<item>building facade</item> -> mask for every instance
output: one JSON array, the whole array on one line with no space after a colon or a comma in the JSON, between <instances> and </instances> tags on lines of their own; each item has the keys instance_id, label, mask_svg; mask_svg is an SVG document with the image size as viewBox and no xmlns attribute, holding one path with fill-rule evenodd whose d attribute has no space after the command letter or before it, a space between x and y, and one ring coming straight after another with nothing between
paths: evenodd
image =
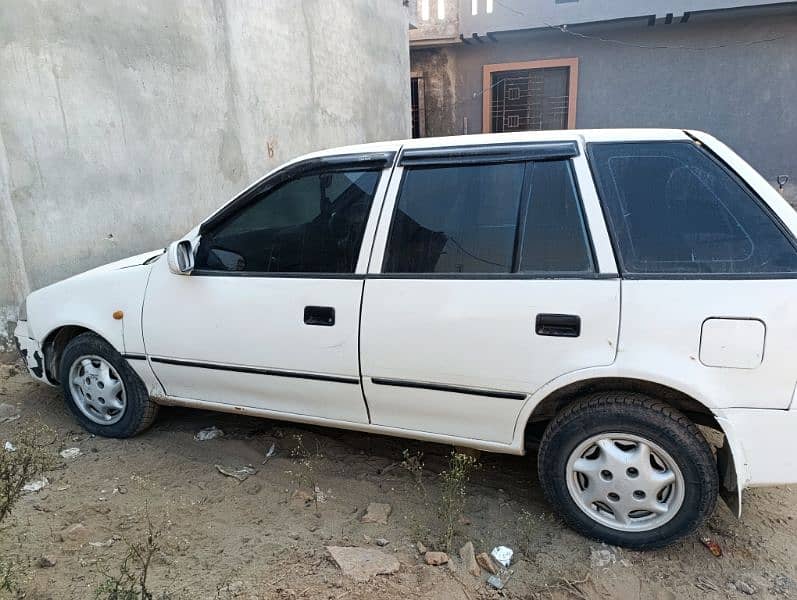
<instances>
[{"instance_id":1,"label":"building facade","mask_svg":"<svg viewBox=\"0 0 797 600\"><path fill-rule=\"evenodd\" d=\"M296 0L288 2L163 0L158 2L26 0L6 0L0 3L0 357L13 357L11 331L20 300L31 290L112 260L165 246L254 180L286 160L309 151L341 145L409 136L410 130L408 11L402 0L360 0L348 3Z\"/></svg>"},{"instance_id":2,"label":"building facade","mask_svg":"<svg viewBox=\"0 0 797 600\"><path fill-rule=\"evenodd\" d=\"M610 3L585 0L415 0L411 7L412 29L410 33L414 135L423 136L547 129L619 127L673 127L705 130L726 142L758 169L793 205L797 205L797 49L797 3L704 0L616 0Z\"/></svg>"}]
</instances>

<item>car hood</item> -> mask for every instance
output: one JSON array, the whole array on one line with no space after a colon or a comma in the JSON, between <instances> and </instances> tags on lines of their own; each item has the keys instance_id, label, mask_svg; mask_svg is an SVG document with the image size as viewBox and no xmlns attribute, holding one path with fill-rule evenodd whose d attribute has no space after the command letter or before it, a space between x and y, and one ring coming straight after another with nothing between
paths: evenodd
<instances>
[{"instance_id":1,"label":"car hood","mask_svg":"<svg viewBox=\"0 0 797 600\"><path fill-rule=\"evenodd\" d=\"M165 253L164 249L155 250L122 259L96 267L81 274L98 273L122 269L143 265L152 259L156 258Z\"/></svg>"},{"instance_id":2,"label":"car hood","mask_svg":"<svg viewBox=\"0 0 797 600\"><path fill-rule=\"evenodd\" d=\"M56 328L69 325L82 327L91 330L103 337L121 352L124 347L121 324L112 317L117 310L128 316L123 325L127 328L139 324L146 284L150 270L149 262L165 253L163 249L144 253L97 267L32 292L26 299L29 334L37 339L43 339ZM140 332L131 330L130 334L140 338Z\"/></svg>"}]
</instances>

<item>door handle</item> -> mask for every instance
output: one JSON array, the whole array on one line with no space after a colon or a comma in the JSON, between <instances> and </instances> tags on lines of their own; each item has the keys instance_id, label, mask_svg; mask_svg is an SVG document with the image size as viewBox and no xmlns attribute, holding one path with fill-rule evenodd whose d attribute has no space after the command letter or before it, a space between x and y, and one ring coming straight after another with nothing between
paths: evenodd
<instances>
[{"instance_id":1,"label":"door handle","mask_svg":"<svg viewBox=\"0 0 797 600\"><path fill-rule=\"evenodd\" d=\"M545 336L570 337L579 337L581 329L581 320L578 315L556 314L537 314L536 319L535 330L538 335Z\"/></svg>"},{"instance_id":2,"label":"door handle","mask_svg":"<svg viewBox=\"0 0 797 600\"><path fill-rule=\"evenodd\" d=\"M335 311L334 307L314 306L306 306L304 309L304 323L308 325L323 326L334 326L335 322Z\"/></svg>"}]
</instances>

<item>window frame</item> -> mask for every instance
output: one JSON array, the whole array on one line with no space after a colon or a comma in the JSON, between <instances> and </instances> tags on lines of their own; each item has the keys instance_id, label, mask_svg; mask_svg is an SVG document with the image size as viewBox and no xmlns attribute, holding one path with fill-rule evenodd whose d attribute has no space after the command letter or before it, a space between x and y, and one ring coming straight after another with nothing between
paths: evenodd
<instances>
[{"instance_id":1,"label":"window frame","mask_svg":"<svg viewBox=\"0 0 797 600\"><path fill-rule=\"evenodd\" d=\"M593 147L604 145L633 144L648 144L652 145L671 144L691 145L707 158L734 181L773 223L797 253L797 239L781 219L746 180L719 156L703 143L694 139L675 139L671 140L615 140L586 143L585 151L590 172L613 250L620 278L630 280L758 280L797 279L797 272L793 273L784 272L778 273L636 273L627 271L623 255L619 248L619 234L608 212L607 203L598 184L596 169L596 160L593 153Z\"/></svg>"},{"instance_id":2,"label":"window frame","mask_svg":"<svg viewBox=\"0 0 797 600\"><path fill-rule=\"evenodd\" d=\"M567 129L576 129L576 117L579 69L579 57L570 57L519 62L488 64L483 66L483 85L481 89L485 90L482 97L482 133L492 133L491 107L493 98L492 74L497 72L565 67L569 67L568 84L568 110Z\"/></svg>"},{"instance_id":3,"label":"window frame","mask_svg":"<svg viewBox=\"0 0 797 600\"><path fill-rule=\"evenodd\" d=\"M196 268L192 271L191 276L323 279L363 279L366 273L357 271L365 251L367 257L372 250L373 236L369 237L369 231L373 232L376 226L375 220L380 212L385 190L385 171L392 171L397 153L393 151L336 155L312 158L291 163L252 185L208 218L198 228L197 253L205 237L234 218L263 195L267 195L281 187L298 179L315 174L354 171L379 172L379 177L375 189L359 250L359 256L354 273L292 272L232 271Z\"/></svg>"},{"instance_id":4,"label":"window frame","mask_svg":"<svg viewBox=\"0 0 797 600\"><path fill-rule=\"evenodd\" d=\"M577 143L566 141L514 144L495 144L483 146L417 149L404 151L398 158L396 169L401 171L396 191L392 196L393 205L391 209L386 233L380 245L382 253L377 273L369 271L368 278L394 279L483 280L541 280L574 279L578 280L617 279L617 273L601 272L596 250L593 240L592 227L585 204L574 159L580 155ZM524 163L524 170L521 191L521 200L516 221L510 272L506 273L399 273L385 272L389 248L401 196L408 172L418 169L471 167L500 164L508 162ZM573 184L576 202L584 228L586 245L591 271L518 271L520 259L519 255L525 235L520 221L527 212L533 168L529 168L535 162L558 161L565 162Z\"/></svg>"}]
</instances>

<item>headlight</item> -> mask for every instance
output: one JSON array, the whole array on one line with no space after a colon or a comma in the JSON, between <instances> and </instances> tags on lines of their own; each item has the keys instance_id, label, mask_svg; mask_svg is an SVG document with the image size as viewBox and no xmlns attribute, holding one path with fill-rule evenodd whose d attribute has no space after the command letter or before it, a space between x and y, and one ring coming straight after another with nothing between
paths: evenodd
<instances>
[{"instance_id":1,"label":"headlight","mask_svg":"<svg viewBox=\"0 0 797 600\"><path fill-rule=\"evenodd\" d=\"M27 321L27 313L26 298L21 304L19 307L18 314L18 320L21 321Z\"/></svg>"}]
</instances>

